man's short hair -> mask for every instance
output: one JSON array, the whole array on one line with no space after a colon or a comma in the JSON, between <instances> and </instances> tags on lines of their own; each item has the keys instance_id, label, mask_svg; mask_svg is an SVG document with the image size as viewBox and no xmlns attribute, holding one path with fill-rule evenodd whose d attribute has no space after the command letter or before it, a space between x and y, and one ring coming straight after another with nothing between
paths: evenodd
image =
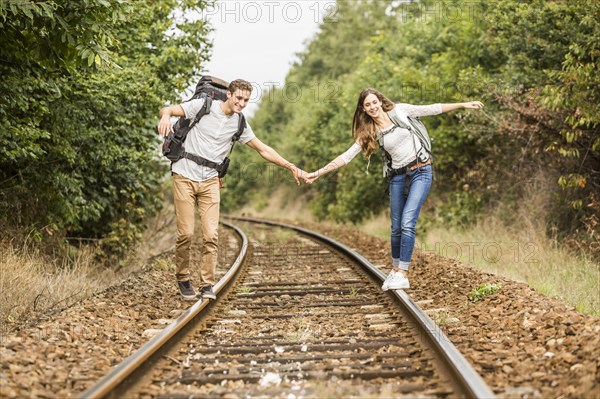
<instances>
[{"instance_id":1,"label":"man's short hair","mask_svg":"<svg viewBox=\"0 0 600 399\"><path fill-rule=\"evenodd\" d=\"M229 88L228 86L228 91L232 94L238 89L242 90L243 91L247 91L252 92L253 88L251 84L248 81L240 79L236 79L230 83Z\"/></svg>"}]
</instances>

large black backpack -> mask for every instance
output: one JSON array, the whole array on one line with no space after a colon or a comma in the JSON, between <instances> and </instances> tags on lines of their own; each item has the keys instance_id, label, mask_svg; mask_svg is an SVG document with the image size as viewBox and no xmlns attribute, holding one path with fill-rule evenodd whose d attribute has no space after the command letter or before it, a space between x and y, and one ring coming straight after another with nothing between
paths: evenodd
<instances>
[{"instance_id":1,"label":"large black backpack","mask_svg":"<svg viewBox=\"0 0 600 399\"><path fill-rule=\"evenodd\" d=\"M173 163L183 158L189 159L201 165L216 169L219 174L219 178L225 176L229 162L229 156L220 164L211 161L194 154L185 151L185 140L189 132L200 120L205 115L209 113L213 100L227 101L227 92L229 84L221 79L209 76L202 76L197 84L193 96L188 101L195 99L204 98L205 102L202 108L193 119L188 119L184 117L179 118L173 127L173 131L168 134L163 142L162 151L163 155ZM232 146L229 153L230 155L236 140L237 142L246 127L246 123L244 115L240 114L238 129L232 138Z\"/></svg>"}]
</instances>

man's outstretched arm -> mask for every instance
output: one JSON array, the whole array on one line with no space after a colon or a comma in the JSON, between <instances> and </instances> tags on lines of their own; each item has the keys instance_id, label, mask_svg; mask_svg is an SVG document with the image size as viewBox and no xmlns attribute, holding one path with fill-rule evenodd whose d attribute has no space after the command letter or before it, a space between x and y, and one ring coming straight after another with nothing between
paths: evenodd
<instances>
[{"instance_id":1,"label":"man's outstretched arm","mask_svg":"<svg viewBox=\"0 0 600 399\"><path fill-rule=\"evenodd\" d=\"M301 178L308 183L306 176L306 172L300 169L277 153L274 149L260 141L259 139L255 137L246 144L257 152L261 157L270 162L281 167L289 170L292 174L295 180L298 185L300 185L299 178Z\"/></svg>"}]
</instances>

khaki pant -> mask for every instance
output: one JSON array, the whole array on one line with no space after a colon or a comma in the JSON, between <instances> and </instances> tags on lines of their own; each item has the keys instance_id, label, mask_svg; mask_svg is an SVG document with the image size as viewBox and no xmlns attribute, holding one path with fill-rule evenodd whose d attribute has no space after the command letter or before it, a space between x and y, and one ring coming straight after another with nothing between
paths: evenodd
<instances>
[{"instance_id":1,"label":"khaki pant","mask_svg":"<svg viewBox=\"0 0 600 399\"><path fill-rule=\"evenodd\" d=\"M177 268L176 275L177 281L187 281L190 277L190 250L194 234L194 216L196 202L201 220L201 227L203 242L202 250L201 271L202 286L215 284L215 275L218 253L218 230L220 199L219 181L217 177L201 182L196 182L177 174L173 174L173 190L177 227L177 234L175 260Z\"/></svg>"}]
</instances>

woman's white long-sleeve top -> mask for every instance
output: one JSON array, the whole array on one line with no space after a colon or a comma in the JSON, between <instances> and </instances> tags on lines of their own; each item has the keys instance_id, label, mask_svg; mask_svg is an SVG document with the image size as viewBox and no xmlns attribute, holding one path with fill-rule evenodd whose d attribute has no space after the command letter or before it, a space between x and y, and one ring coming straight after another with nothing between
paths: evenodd
<instances>
[{"instance_id":1,"label":"woman's white long-sleeve top","mask_svg":"<svg viewBox=\"0 0 600 399\"><path fill-rule=\"evenodd\" d=\"M388 128L384 129L383 144L385 150L391 155L392 161L392 169L400 168L410 163L416 159L416 155L421 148L421 144L418 138L406 129L400 128L392 124ZM395 109L400 118L409 124L406 116L416 117L442 114L442 109L441 104L421 105L414 105L401 103L396 105ZM361 145L356 141L348 150L341 155L343 161L346 165L361 152Z\"/></svg>"}]
</instances>

